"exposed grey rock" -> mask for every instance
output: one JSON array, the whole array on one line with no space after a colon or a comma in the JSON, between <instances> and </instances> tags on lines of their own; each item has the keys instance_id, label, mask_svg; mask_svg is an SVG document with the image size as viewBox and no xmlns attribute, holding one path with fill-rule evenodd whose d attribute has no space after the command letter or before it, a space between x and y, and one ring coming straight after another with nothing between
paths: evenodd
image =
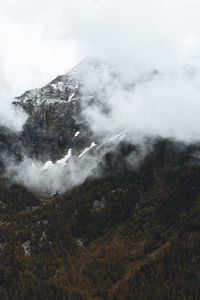
<instances>
[{"instance_id":1,"label":"exposed grey rock","mask_svg":"<svg viewBox=\"0 0 200 300\"><path fill-rule=\"evenodd\" d=\"M5 157L14 162L21 162L25 156L34 159L41 161L45 164L47 162L52 164L64 158L69 151L72 151L74 158L78 157L80 161L83 155L87 152L87 154L93 152L100 153L106 152L110 144L112 145L114 140L123 138L125 132L118 133L116 136L104 137L100 144L100 137L94 134L91 130L85 115L83 114L84 108L95 104L105 113L109 113L109 108L105 100L105 88L104 84L97 85L94 89L87 88L89 79L93 77L101 79L102 66L99 62L85 63L83 62L67 74L59 76L42 88L27 91L22 95L14 99L13 104L16 107L25 111L28 117L22 131L19 133L12 132L6 128L0 127L0 173L4 171L6 163ZM111 69L109 76L117 77Z\"/></svg>"},{"instance_id":2,"label":"exposed grey rock","mask_svg":"<svg viewBox=\"0 0 200 300\"><path fill-rule=\"evenodd\" d=\"M70 74L58 77L43 88L25 92L22 96L16 98L13 104L22 107L28 115L28 119L20 136L20 140L23 147L29 156L38 158L45 161L49 159L54 160L58 159L61 155L65 154L67 149L72 148L78 151L87 146L89 142L92 142L92 135L87 125L87 121L83 119L82 113L82 101L85 100L81 94L81 84L70 77ZM80 131L79 135L75 137L76 131Z\"/></svg>"},{"instance_id":3,"label":"exposed grey rock","mask_svg":"<svg viewBox=\"0 0 200 300\"><path fill-rule=\"evenodd\" d=\"M22 244L22 249L23 247L24 251L25 256L31 256L31 248L30 243L32 243L28 240L26 241Z\"/></svg>"},{"instance_id":4,"label":"exposed grey rock","mask_svg":"<svg viewBox=\"0 0 200 300\"><path fill-rule=\"evenodd\" d=\"M99 211L105 207L105 197L103 197L99 200L96 200L94 201L92 211Z\"/></svg>"}]
</instances>

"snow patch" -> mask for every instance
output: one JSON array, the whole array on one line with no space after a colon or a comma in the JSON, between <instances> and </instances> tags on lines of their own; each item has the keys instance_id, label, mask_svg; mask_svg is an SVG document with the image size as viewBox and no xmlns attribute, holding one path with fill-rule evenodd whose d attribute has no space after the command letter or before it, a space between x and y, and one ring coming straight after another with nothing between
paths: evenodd
<instances>
[{"instance_id":1,"label":"snow patch","mask_svg":"<svg viewBox=\"0 0 200 300\"><path fill-rule=\"evenodd\" d=\"M72 155L72 149L69 149L67 155L63 158L59 160L56 161L56 165L57 164L65 166L68 160Z\"/></svg>"},{"instance_id":2,"label":"snow patch","mask_svg":"<svg viewBox=\"0 0 200 300\"><path fill-rule=\"evenodd\" d=\"M96 143L94 142L92 142L90 147L86 148L78 157L79 159L81 157L90 150L96 146Z\"/></svg>"},{"instance_id":3,"label":"snow patch","mask_svg":"<svg viewBox=\"0 0 200 300\"><path fill-rule=\"evenodd\" d=\"M111 142L115 140L115 139L119 139L121 140L125 138L127 131L125 130L123 131L118 134L114 136L113 136L105 141L100 145L96 148L96 150L100 149L100 148L109 142Z\"/></svg>"},{"instance_id":4,"label":"snow patch","mask_svg":"<svg viewBox=\"0 0 200 300\"><path fill-rule=\"evenodd\" d=\"M53 165L52 161L47 161L43 167L42 166L42 171L46 171L48 169Z\"/></svg>"},{"instance_id":5,"label":"snow patch","mask_svg":"<svg viewBox=\"0 0 200 300\"><path fill-rule=\"evenodd\" d=\"M120 138L120 139L125 137L126 133L126 130L125 130L120 133L116 135L111 137L109 140L110 141L112 141L118 138Z\"/></svg>"},{"instance_id":6,"label":"snow patch","mask_svg":"<svg viewBox=\"0 0 200 300\"><path fill-rule=\"evenodd\" d=\"M76 92L72 93L68 99L68 103L69 101L70 103L75 95L75 93Z\"/></svg>"},{"instance_id":7,"label":"snow patch","mask_svg":"<svg viewBox=\"0 0 200 300\"><path fill-rule=\"evenodd\" d=\"M96 148L96 150L100 149L102 146L109 142L109 139L106 140L106 141L101 144L101 145Z\"/></svg>"},{"instance_id":8,"label":"snow patch","mask_svg":"<svg viewBox=\"0 0 200 300\"><path fill-rule=\"evenodd\" d=\"M58 82L54 84L51 84L51 85L56 91L57 89L60 90L62 93L63 89L63 82Z\"/></svg>"},{"instance_id":9,"label":"snow patch","mask_svg":"<svg viewBox=\"0 0 200 300\"><path fill-rule=\"evenodd\" d=\"M77 137L80 133L80 131L77 131L74 136L75 137Z\"/></svg>"},{"instance_id":10,"label":"snow patch","mask_svg":"<svg viewBox=\"0 0 200 300\"><path fill-rule=\"evenodd\" d=\"M63 156L65 157L59 160L58 159L54 165L52 162L53 161L47 161L43 167L41 169L42 171L46 171L53 166L56 165L66 166L66 164L68 160L72 155L72 149L69 149L67 155Z\"/></svg>"}]
</instances>

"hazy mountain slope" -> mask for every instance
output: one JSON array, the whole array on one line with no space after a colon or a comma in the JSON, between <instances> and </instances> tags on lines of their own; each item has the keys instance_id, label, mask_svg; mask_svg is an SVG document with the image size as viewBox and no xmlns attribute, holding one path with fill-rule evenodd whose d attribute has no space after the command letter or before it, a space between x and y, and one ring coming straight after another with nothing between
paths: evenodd
<instances>
[{"instance_id":1,"label":"hazy mountain slope","mask_svg":"<svg viewBox=\"0 0 200 300\"><path fill-rule=\"evenodd\" d=\"M161 138L145 138L142 144L126 142L127 130L100 136L91 130L84 111L85 108L94 104L106 114L110 111L105 101L105 87L103 82L95 93L88 85L84 62L64 76L60 76L42 88L26 92L15 100L14 105L26 111L28 118L21 133L14 133L4 127L0 128L0 145L1 163L0 167L2 171L11 163L12 176L8 178L0 177L0 298L4 300L22 299L66 299L75 300L106 299L110 300L119 299L170 299L199 299L200 258L199 254L200 240L200 168L199 159L200 147L199 143L190 145ZM89 72L96 76L103 71L100 63L89 65ZM26 182L26 186L30 186L31 190L19 184L13 183L14 174L18 172L18 167L24 177L16 182ZM153 71L152 75L124 88L133 90L134 84L149 80L159 73ZM109 76L116 79L118 84L123 84L117 74L109 68ZM61 194L56 181L61 181L68 192ZM32 172L36 172L35 178L37 189L30 183ZM42 184L48 176L47 189L42 190ZM63 173L57 172L62 167ZM30 169L25 173L26 167Z\"/></svg>"},{"instance_id":2,"label":"hazy mountain slope","mask_svg":"<svg viewBox=\"0 0 200 300\"><path fill-rule=\"evenodd\" d=\"M2 219L0 228L1 248L0 290L2 299L140 299L199 299L199 280L200 260L199 256L200 236L199 228L200 206L200 168L195 157L199 151L199 145L186 146L165 140L158 140L137 169L130 167L130 161L133 162L138 150L131 145L121 144L117 152L108 153L98 168L106 172L104 177L89 180L82 185L35 208L18 211L9 205L1 210ZM26 194L26 199L41 197L22 192L19 187L15 187L15 195L19 200ZM7 196L2 191L2 198Z\"/></svg>"}]
</instances>

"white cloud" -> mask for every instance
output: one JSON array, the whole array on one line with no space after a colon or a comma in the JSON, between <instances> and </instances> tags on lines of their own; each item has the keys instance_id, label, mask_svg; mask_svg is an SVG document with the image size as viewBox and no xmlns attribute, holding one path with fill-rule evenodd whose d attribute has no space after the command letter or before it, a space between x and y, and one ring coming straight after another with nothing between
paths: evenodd
<instances>
[{"instance_id":1,"label":"white cloud","mask_svg":"<svg viewBox=\"0 0 200 300\"><path fill-rule=\"evenodd\" d=\"M193 74L186 72L185 69L180 69L173 73L159 74L155 75L149 80L138 83L130 89L118 84L118 79L112 77L108 80L103 74L99 75L107 79L107 84L105 83L106 90L104 92L105 101L109 105L110 109L109 114L104 114L98 106L86 107L84 112L94 132L98 133L110 133L119 131L125 129L133 136L154 136L159 135L165 137L172 137L180 140L189 141L200 140L200 134L199 130L200 126L199 111L200 113L200 88L199 84L200 80L200 74L199 70ZM91 85L94 91L98 91L99 82L96 80L96 86ZM85 82L90 82L89 76Z\"/></svg>"},{"instance_id":2,"label":"white cloud","mask_svg":"<svg viewBox=\"0 0 200 300\"><path fill-rule=\"evenodd\" d=\"M58 75L66 72L82 58L95 56L109 61L115 66L123 82L129 84L147 74L154 69L158 69L161 74L152 80L136 86L134 90L128 90L117 80L112 77L105 71L97 77L86 73L86 82L85 89L100 94L102 83L105 87L105 98L112 109L108 119L97 107L87 108L85 112L93 130L99 133L105 131L111 133L125 129L140 136L156 134L175 137L179 139L190 140L200 138L199 132L200 124L199 117L200 75L200 21L199 16L200 2L196 0L97 0L47 0L1 0L0 7L0 76L0 83L1 93L7 96L1 97L1 114L4 124L10 123L10 118L7 99L28 89L41 86Z\"/></svg>"},{"instance_id":3,"label":"white cloud","mask_svg":"<svg viewBox=\"0 0 200 300\"><path fill-rule=\"evenodd\" d=\"M118 63L126 64L128 71L154 68L165 69L174 67L181 62L193 58L197 61L199 46L200 23L198 14L200 3L196 0L185 1L177 0L150 0L143 0L139 1L131 0L101 0L97 1L91 0L59 0L55 1L49 0L37 0L33 1L21 0L2 0L0 4L0 36L1 40L0 55L5 75L13 93L21 93L27 89L41 86L58 74L64 73L77 63L83 56L97 56L106 57Z\"/></svg>"}]
</instances>

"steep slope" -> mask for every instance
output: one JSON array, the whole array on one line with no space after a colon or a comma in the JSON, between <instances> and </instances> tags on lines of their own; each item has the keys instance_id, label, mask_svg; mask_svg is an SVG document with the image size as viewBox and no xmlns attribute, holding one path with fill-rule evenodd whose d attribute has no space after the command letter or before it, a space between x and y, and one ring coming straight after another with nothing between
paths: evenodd
<instances>
[{"instance_id":1,"label":"steep slope","mask_svg":"<svg viewBox=\"0 0 200 300\"><path fill-rule=\"evenodd\" d=\"M23 130L19 137L19 140L24 150L30 157L34 157L44 161L51 160L55 161L65 155L69 149L72 149L73 153L80 154L86 147L90 147L91 143L96 143L99 147L102 142L108 141L121 132L113 132L108 136L100 136L92 131L88 122L85 112L85 108L94 106L100 109L103 113L108 114L110 109L107 97L112 96L112 91L118 88L125 91L132 91L136 85L140 85L152 79L159 74L156 70L140 78L136 78L131 82L126 82L118 72L110 65L106 62L91 60L87 60L80 63L68 73L55 79L42 88L28 91L19 97L16 97L13 104L23 109L28 115L28 119L24 126ZM121 131L127 129L122 127Z\"/></svg>"},{"instance_id":2,"label":"steep slope","mask_svg":"<svg viewBox=\"0 0 200 300\"><path fill-rule=\"evenodd\" d=\"M21 132L12 132L8 129L4 127L0 127L0 173L18 182L24 182L28 187L39 188L34 179L29 177L36 172L41 176L39 181L43 182L44 177L49 178L48 182L44 183L44 191L54 192L62 189L57 184L55 188L51 186L55 169L59 169L59 173L62 178L71 175L61 174L67 171L61 169L66 166L69 160L74 159L77 174L85 169L83 161L87 155L93 153L95 158L90 160L88 171L81 175L81 178L78 183L83 181L86 176L90 173L90 169L96 165L106 151L111 148L113 144L117 144L125 135L125 131L118 132L101 137L93 133L87 121L87 117L84 113L85 108L93 105L100 107L106 114L109 109L104 100L105 97L104 84L99 85L99 83L105 75L110 78L116 78L116 76L110 68L103 63L98 63L94 61L86 61L81 63L68 73L55 79L42 88L28 91L16 98L13 102L14 107L24 110L27 115L27 119ZM98 78L95 87L91 88L90 78ZM66 188L62 185L64 191L70 186L75 184L69 182ZM21 170L25 168L28 174L21 174Z\"/></svg>"},{"instance_id":3,"label":"steep slope","mask_svg":"<svg viewBox=\"0 0 200 300\"><path fill-rule=\"evenodd\" d=\"M63 76L59 76L48 84L40 89L37 89L25 92L22 96L16 98L14 104L23 108L28 115L28 119L21 134L20 139L23 146L26 149L29 156L38 158L44 160L50 159L53 160L58 159L60 155L66 154L67 149L72 148L76 149L78 151L92 142L92 135L87 125L87 121L83 119L81 114L83 97L81 94L81 82L71 74L67 74ZM77 137L77 132L81 133ZM87 98L86 101L90 101Z\"/></svg>"},{"instance_id":4,"label":"steep slope","mask_svg":"<svg viewBox=\"0 0 200 300\"><path fill-rule=\"evenodd\" d=\"M139 299L180 299L199 300L200 258L199 254L200 240L200 169L199 160L200 144L187 145L164 139L145 139L145 150L139 145L135 145L125 142L126 130L101 137L94 134L89 127L84 111L85 106L96 105L106 113L110 111L105 102L105 89L104 82L99 86L98 81L92 84L99 90L90 89L91 83L87 86L88 72L92 72L95 80L102 71L101 63L89 64L89 70L82 64L64 76L60 76L42 88L27 92L16 98L13 104L25 110L29 116L22 132L16 134L5 128L0 128L0 151L2 164L0 168L5 167L9 159L20 163L27 155L34 168L34 162L41 161L37 181L44 180L50 172L53 176L49 182L49 191L59 191L54 183L59 174L54 171L60 167L66 171L62 175L63 185L70 189L65 193L40 194L41 190L36 193L19 184L13 184L10 179L0 177L0 299L6 300L21 299L64 299L77 300L106 299L110 300ZM83 170L81 184L72 189L70 181L70 165L75 171L72 177L79 177ZM125 88L132 89L136 83L142 83L158 73L155 72ZM109 67L109 76L113 77L122 84L117 74Z\"/></svg>"},{"instance_id":5,"label":"steep slope","mask_svg":"<svg viewBox=\"0 0 200 300\"><path fill-rule=\"evenodd\" d=\"M106 64L93 61L86 61L81 63L68 73L55 79L42 88L28 91L19 97L16 97L13 105L17 108L24 110L27 114L28 118L21 132L8 134L9 131L3 130L5 137L6 143L3 143L4 153L0 150L1 173L19 183L24 183L27 187L45 192L53 192L64 191L84 181L91 171L99 162L104 154L118 144L126 135L126 130L101 134L93 132L85 114L85 109L94 106L107 114L109 113L109 107L106 102L108 77L110 81L110 85L122 84L119 76ZM59 182L55 180L55 176L61 179Z\"/></svg>"},{"instance_id":6,"label":"steep slope","mask_svg":"<svg viewBox=\"0 0 200 300\"><path fill-rule=\"evenodd\" d=\"M127 91L132 91L135 86L151 80L159 74L156 70L140 78L136 78L131 82L126 82L118 72L106 62L101 62L93 60L87 60L82 62L68 73L55 79L42 88L27 91L12 102L14 106L26 112L28 117L21 132L11 132L5 128L1 128L3 145L0 144L0 169L1 175L6 169L9 161L9 174L5 176L17 177L17 182L21 182L21 174L14 176L18 173L16 165L21 168L19 164L29 158L29 163L37 170L40 166L42 171L46 171L50 168L56 166L65 166L72 157L76 162L77 169L77 163L85 157L85 154L92 154L95 158L91 164L92 168L99 162L102 156L114 146L115 147L126 135L126 128L121 128L115 131L101 132L101 134L92 130L91 122L88 121L88 116L85 109L92 108L97 109L105 114L109 114L111 109L108 99L115 89ZM79 169L84 169L82 162ZM29 174L34 173L34 170L29 170ZM83 176L88 176L89 172ZM26 179L30 183L31 179ZM31 184L26 185L31 187Z\"/></svg>"},{"instance_id":7,"label":"steep slope","mask_svg":"<svg viewBox=\"0 0 200 300\"><path fill-rule=\"evenodd\" d=\"M47 203L36 208L38 195L28 195L26 191L26 199L34 199L32 211L26 209L17 210L8 203L7 207L2 209L0 230L1 242L1 248L0 291L2 299L89 299L186 299L199 299L199 291L200 260L199 254L200 238L199 226L200 208L200 168L196 156L200 150L199 145L186 146L165 140L158 140L137 168L132 168L127 161L133 161L138 152L138 148L122 143L117 151L108 153L98 168L105 171L105 177L88 180L82 185L63 195L57 196ZM23 194L16 185L14 189L16 197L23 202ZM2 193L2 199L7 194Z\"/></svg>"}]
</instances>

